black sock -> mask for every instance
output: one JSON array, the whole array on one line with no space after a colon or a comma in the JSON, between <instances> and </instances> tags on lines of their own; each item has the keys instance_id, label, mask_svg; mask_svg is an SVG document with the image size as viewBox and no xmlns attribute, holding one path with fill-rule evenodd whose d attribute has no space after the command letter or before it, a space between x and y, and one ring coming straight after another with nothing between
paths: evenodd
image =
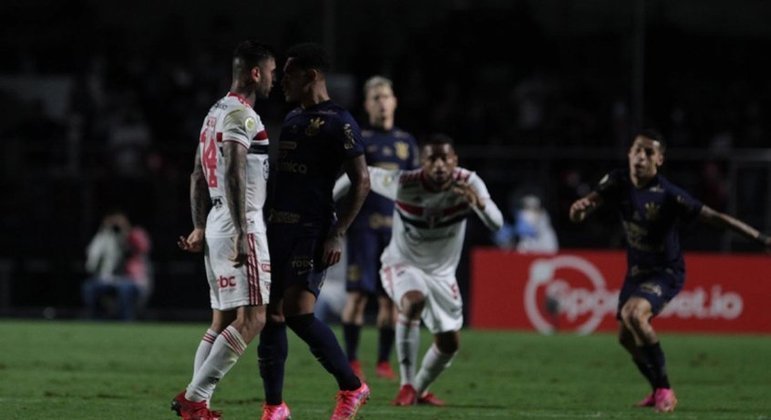
<instances>
[{"instance_id":1,"label":"black sock","mask_svg":"<svg viewBox=\"0 0 771 420\"><path fill-rule=\"evenodd\" d=\"M283 402L282 393L284 378L284 367L288 352L288 345L286 331L286 324L268 322L261 332L258 347L258 357L260 374L263 381L265 396L265 403L271 405L281 404Z\"/></svg>"},{"instance_id":2,"label":"black sock","mask_svg":"<svg viewBox=\"0 0 771 420\"><path fill-rule=\"evenodd\" d=\"M360 387L361 383L352 370L332 330L325 324L319 320L312 313L286 317L286 323L301 339L307 343L312 353L327 371L335 377L341 390L354 390Z\"/></svg>"},{"instance_id":3,"label":"black sock","mask_svg":"<svg viewBox=\"0 0 771 420\"><path fill-rule=\"evenodd\" d=\"M357 350L360 338L361 326L351 323L343 323L343 332L347 357L349 361L353 361L358 359L357 354Z\"/></svg>"},{"instance_id":4,"label":"black sock","mask_svg":"<svg viewBox=\"0 0 771 420\"><path fill-rule=\"evenodd\" d=\"M641 346L642 352L651 363L655 376L655 388L670 388L670 384L668 380L668 376L666 370L666 363L664 354L659 342L649 345Z\"/></svg>"},{"instance_id":5,"label":"black sock","mask_svg":"<svg viewBox=\"0 0 771 420\"><path fill-rule=\"evenodd\" d=\"M382 327L379 329L378 352L378 362L388 362L390 358L391 350L393 348L393 344L395 340L395 332L394 328L390 327Z\"/></svg>"},{"instance_id":6,"label":"black sock","mask_svg":"<svg viewBox=\"0 0 771 420\"><path fill-rule=\"evenodd\" d=\"M637 351L638 354L633 357L633 361L642 375L644 376L654 390L655 390L657 382L655 372L653 369L652 363L648 361L647 357L643 356L643 352L642 347L637 346Z\"/></svg>"}]
</instances>

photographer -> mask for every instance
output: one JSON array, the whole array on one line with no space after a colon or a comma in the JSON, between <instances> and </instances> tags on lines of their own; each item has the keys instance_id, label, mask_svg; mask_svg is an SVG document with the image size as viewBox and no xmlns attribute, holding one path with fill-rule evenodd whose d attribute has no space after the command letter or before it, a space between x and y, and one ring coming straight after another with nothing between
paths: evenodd
<instances>
[{"instance_id":1,"label":"photographer","mask_svg":"<svg viewBox=\"0 0 771 420\"><path fill-rule=\"evenodd\" d=\"M127 217L121 211L112 211L105 215L100 228L87 247L86 271L92 276L82 285L82 295L89 318L102 318L111 311L100 304L109 296L114 296L117 302L119 318L125 321L135 320L137 309L144 304L149 296L151 287L150 269L148 255L150 248L150 239L144 229L131 225Z\"/></svg>"}]
</instances>

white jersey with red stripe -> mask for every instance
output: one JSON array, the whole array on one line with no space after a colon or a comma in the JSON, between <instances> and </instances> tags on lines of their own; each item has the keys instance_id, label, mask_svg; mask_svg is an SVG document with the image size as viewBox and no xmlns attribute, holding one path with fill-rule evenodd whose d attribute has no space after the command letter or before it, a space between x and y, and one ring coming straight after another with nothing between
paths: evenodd
<instances>
[{"instance_id":1,"label":"white jersey with red stripe","mask_svg":"<svg viewBox=\"0 0 771 420\"><path fill-rule=\"evenodd\" d=\"M235 236L235 231L228 207L226 197L225 163L222 148L224 142L237 142L248 149L246 167L246 202L247 232L265 232L265 226L262 211L266 196L268 172L268 137L263 123L250 104L237 94L229 93L211 107L201 129L199 141L200 157L212 204L207 220L206 229L206 237L218 237Z\"/></svg>"},{"instance_id":2,"label":"white jersey with red stripe","mask_svg":"<svg viewBox=\"0 0 771 420\"><path fill-rule=\"evenodd\" d=\"M502 214L491 198L485 184L477 174L463 168L456 168L452 175L456 182L466 182L476 193L485 209L481 210L471 206L465 198L451 189L443 190L434 189L426 180L426 175L422 169L409 171L399 170L387 170L369 166L371 190L395 201L392 238L381 258L383 265L396 266L400 264L408 264L419 268L429 274L439 276L454 276L460 257L465 235L466 219L473 211L492 230L499 229L503 221Z\"/></svg>"}]
</instances>

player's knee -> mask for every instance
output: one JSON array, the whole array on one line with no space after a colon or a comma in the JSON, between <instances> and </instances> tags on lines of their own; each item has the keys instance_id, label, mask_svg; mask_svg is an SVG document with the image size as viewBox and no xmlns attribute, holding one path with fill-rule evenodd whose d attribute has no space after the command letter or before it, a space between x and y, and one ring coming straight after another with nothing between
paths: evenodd
<instances>
[{"instance_id":1,"label":"player's knee","mask_svg":"<svg viewBox=\"0 0 771 420\"><path fill-rule=\"evenodd\" d=\"M622 312L622 317L625 324L633 329L638 330L649 323L650 313L639 305L631 305L623 308L625 309Z\"/></svg>"},{"instance_id":2,"label":"player's knee","mask_svg":"<svg viewBox=\"0 0 771 420\"><path fill-rule=\"evenodd\" d=\"M425 306L425 295L418 291L412 291L405 293L401 300L402 303L403 313L411 319L416 319L414 318L419 317Z\"/></svg>"}]
</instances>

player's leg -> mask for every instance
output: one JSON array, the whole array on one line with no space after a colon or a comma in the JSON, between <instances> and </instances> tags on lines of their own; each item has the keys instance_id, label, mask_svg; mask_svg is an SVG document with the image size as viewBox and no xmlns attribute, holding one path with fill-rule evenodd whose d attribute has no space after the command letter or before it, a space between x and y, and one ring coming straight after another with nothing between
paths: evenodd
<instances>
[{"instance_id":1,"label":"player's leg","mask_svg":"<svg viewBox=\"0 0 771 420\"><path fill-rule=\"evenodd\" d=\"M398 315L396 307L388 296L383 292L381 286L381 293L378 297L378 311L376 323L378 330L378 349L376 371L377 376L387 379L395 379L396 376L390 365L390 357L395 339L395 326Z\"/></svg>"},{"instance_id":2,"label":"player's leg","mask_svg":"<svg viewBox=\"0 0 771 420\"><path fill-rule=\"evenodd\" d=\"M346 352L348 361L355 374L363 381L365 378L357 353L360 339L360 335L364 320L364 314L368 298L368 294L355 290L347 290L346 302L342 314L341 319Z\"/></svg>"},{"instance_id":3,"label":"player's leg","mask_svg":"<svg viewBox=\"0 0 771 420\"><path fill-rule=\"evenodd\" d=\"M395 339L395 327L398 314L396 306L383 289L382 282L379 277L380 265L380 256L388 245L391 238L391 229L385 229L377 232L377 246L375 258L377 269L372 272L373 277L376 281L376 290L378 302L378 312L376 322L378 330L378 350L376 370L376 375L383 378L390 379L395 379L395 374L392 369L390 363L390 357Z\"/></svg>"},{"instance_id":4,"label":"player's leg","mask_svg":"<svg viewBox=\"0 0 771 420\"><path fill-rule=\"evenodd\" d=\"M640 372L648 381L652 388L651 393L634 405L638 407L650 407L654 405L654 397L656 381L655 374L653 367L648 360L648 358L644 356L640 347L636 344L634 336L630 330L622 323L620 323L618 336L619 342L622 346L632 357L633 362L637 367Z\"/></svg>"},{"instance_id":5,"label":"player's leg","mask_svg":"<svg viewBox=\"0 0 771 420\"><path fill-rule=\"evenodd\" d=\"M420 319L426 300L428 290L424 273L416 267L398 263L393 264L384 264L380 271L383 287L388 295L397 306L398 312L395 330L396 351L399 362L400 380L400 388L396 398L391 402L395 405L414 405L418 399L414 386L416 367L418 363L418 353L420 345Z\"/></svg>"},{"instance_id":6,"label":"player's leg","mask_svg":"<svg viewBox=\"0 0 771 420\"><path fill-rule=\"evenodd\" d=\"M446 368L450 366L453 359L458 352L460 340L460 330L463 324L462 301L455 277L442 277L432 276L428 282L429 293L427 297L426 308L423 314L423 320L427 328L433 333L435 338L434 343L427 351L422 361L420 369L416 375L415 386L418 396L418 403L434 405L443 405L445 403L427 391L429 387Z\"/></svg>"},{"instance_id":7,"label":"player's leg","mask_svg":"<svg viewBox=\"0 0 771 420\"><path fill-rule=\"evenodd\" d=\"M184 398L178 399L181 406L181 411L190 414L200 409L199 404L203 403L206 408L218 383L235 364L250 342L260 331L265 323L265 304L268 300L268 291L270 287L270 274L260 267L259 261L267 261L267 246L264 237L258 240L250 233L249 238L249 252L247 263L240 267L234 267L230 258L233 248L234 238L207 238L207 251L205 256L210 284L213 313L213 320L209 330L217 334L204 360L197 368L193 377L184 394ZM258 253L258 246L263 251Z\"/></svg>"},{"instance_id":8,"label":"player's leg","mask_svg":"<svg viewBox=\"0 0 771 420\"><path fill-rule=\"evenodd\" d=\"M260 375L263 383L265 398L262 419L283 419L289 417L289 411L283 399L283 386L285 374L285 364L288 354L288 344L286 324L283 312L283 296L287 275L291 261L290 256L292 244L292 239L288 233L283 231L275 232L275 228L269 230L269 241L271 253L271 261L272 281L267 309L266 325L260 333L259 344L257 349Z\"/></svg>"},{"instance_id":9,"label":"player's leg","mask_svg":"<svg viewBox=\"0 0 771 420\"><path fill-rule=\"evenodd\" d=\"M674 410L677 400L671 388L666 368L666 359L657 335L651 323L652 318L661 311L664 307L680 290L682 283L677 281L678 277L668 273L661 273L637 282L631 296L623 305L620 310L620 317L625 327L630 330L638 347L644 363L650 364L654 373L655 405L657 411L669 412Z\"/></svg>"},{"instance_id":10,"label":"player's leg","mask_svg":"<svg viewBox=\"0 0 771 420\"><path fill-rule=\"evenodd\" d=\"M377 245L370 229L362 228L349 230L346 245L348 266L346 270L346 285L347 299L341 317L346 353L352 368L359 378L365 379L357 353L360 340L360 335L364 322L365 311L369 296L374 293L377 273L377 261L379 256L376 252Z\"/></svg>"}]
</instances>

